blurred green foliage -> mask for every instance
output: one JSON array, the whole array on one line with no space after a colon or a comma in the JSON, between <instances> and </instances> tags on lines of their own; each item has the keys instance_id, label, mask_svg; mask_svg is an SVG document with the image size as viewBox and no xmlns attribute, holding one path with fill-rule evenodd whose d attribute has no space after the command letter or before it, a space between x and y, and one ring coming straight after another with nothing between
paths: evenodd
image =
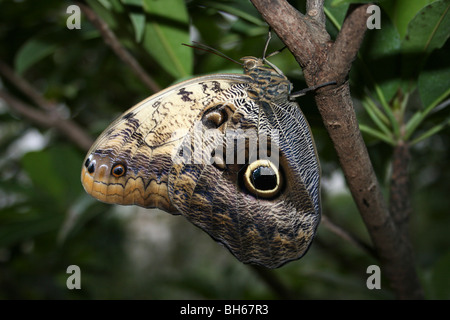
<instances>
[{"instance_id":1,"label":"blurred green foliage","mask_svg":"<svg viewBox=\"0 0 450 320\"><path fill-rule=\"evenodd\" d=\"M280 297L251 268L238 262L231 254L181 217L172 216L157 210L111 206L100 203L86 195L80 184L80 170L85 152L53 129L45 129L27 121L0 99L0 294L0 299L176 299L190 298L239 299L268 299ZM449 30L449 1L409 1L379 1L382 12L381 29L368 30L358 59L355 63L350 79L358 116L378 176L383 187L388 190L392 146L401 141L412 143L411 186L413 213L410 219L410 233L416 256L418 270L427 298L450 299L450 261L449 168L448 99L450 87ZM95 138L116 116L152 93L110 49L92 24L81 14L81 29L69 30L66 26L68 1L3 1L0 6L0 58L34 86L65 115L86 129ZM236 65L222 58L205 52L194 52L180 43L199 41L215 48L235 59L248 55L261 56L268 28L256 11L248 1L168 0L86 0L124 45L162 88L189 76L218 72L236 72ZM271 272L299 299L383 299L394 297L384 281L381 290L368 290L366 268L377 261L321 225L316 239L306 257ZM330 219L368 243L369 237L349 193L343 185L338 163L311 96L298 100L312 128L323 168L323 211ZM337 35L350 1L326 0L327 29L333 38ZM300 68L288 51L270 58L284 72L299 90L305 86ZM67 267L74 264L81 268L81 290L70 290L66 288ZM1 78L0 87L28 103L27 97L5 78ZM284 46L277 38L269 46L274 51ZM299 11L304 11L304 1L290 1Z\"/></svg>"}]
</instances>

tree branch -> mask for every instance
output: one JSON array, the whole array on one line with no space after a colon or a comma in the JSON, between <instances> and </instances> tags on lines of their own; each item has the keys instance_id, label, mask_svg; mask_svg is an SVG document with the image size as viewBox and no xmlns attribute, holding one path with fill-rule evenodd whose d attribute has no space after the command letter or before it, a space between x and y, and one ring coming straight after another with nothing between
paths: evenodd
<instances>
[{"instance_id":1,"label":"tree branch","mask_svg":"<svg viewBox=\"0 0 450 320\"><path fill-rule=\"evenodd\" d=\"M360 239L345 230L341 227L337 225L333 222L326 216L322 215L321 219L321 223L330 231L341 238L347 241L355 246L359 248L374 258L378 258L377 254L373 248L365 243Z\"/></svg>"},{"instance_id":2,"label":"tree branch","mask_svg":"<svg viewBox=\"0 0 450 320\"><path fill-rule=\"evenodd\" d=\"M83 150L88 150L94 141L75 123L69 120L60 118L50 113L41 111L26 104L14 97L4 90L0 88L0 98L2 98L10 108L37 125L48 128L54 128L67 137Z\"/></svg>"},{"instance_id":3,"label":"tree branch","mask_svg":"<svg viewBox=\"0 0 450 320\"><path fill-rule=\"evenodd\" d=\"M308 0L306 4L306 11L309 16L325 27L326 19L324 11L324 0Z\"/></svg>"},{"instance_id":4,"label":"tree branch","mask_svg":"<svg viewBox=\"0 0 450 320\"><path fill-rule=\"evenodd\" d=\"M323 43L330 41L330 38L324 27L314 19L308 16L303 15L292 7L287 1L271 0L250 0L278 36L287 46L301 66L304 71L315 68L309 65L319 60L315 57L321 53L316 49ZM313 84L308 83L311 87Z\"/></svg>"},{"instance_id":5,"label":"tree branch","mask_svg":"<svg viewBox=\"0 0 450 320\"><path fill-rule=\"evenodd\" d=\"M257 265L248 265L267 285L280 299L287 300L299 299L300 297L296 296L289 288L284 285L280 279L279 279L274 271Z\"/></svg>"},{"instance_id":6,"label":"tree branch","mask_svg":"<svg viewBox=\"0 0 450 320\"><path fill-rule=\"evenodd\" d=\"M55 128L60 132L71 140L83 150L88 150L92 144L93 141L78 124L68 119L64 119L58 112L54 103L47 100L27 81L18 75L6 64L0 60L0 75L6 79L14 85L31 100L39 106L40 110L29 105L16 98L3 89L0 89L0 96L7 104L10 108L26 118L40 126L48 128Z\"/></svg>"},{"instance_id":7,"label":"tree branch","mask_svg":"<svg viewBox=\"0 0 450 320\"><path fill-rule=\"evenodd\" d=\"M7 64L0 60L0 74L7 79L26 95L28 97L38 106L43 110L54 111L56 107L56 105L44 99L40 93L28 82L23 78L17 75Z\"/></svg>"},{"instance_id":8,"label":"tree branch","mask_svg":"<svg viewBox=\"0 0 450 320\"><path fill-rule=\"evenodd\" d=\"M303 15L283 0L250 0L253 4L293 54L303 70L306 82L310 86L335 80L338 86L328 86L317 90L315 99L327 130L332 140L351 193L367 228L382 265L383 270L398 298L422 298L423 294L414 267L413 255L410 245L400 233L389 213L359 128L354 110L347 78L353 61L358 51L366 29L367 11L368 4L351 6L344 23L335 43L331 41L323 23L319 22L308 15ZM316 4L309 0L308 8L320 6L320 2Z\"/></svg>"},{"instance_id":9,"label":"tree branch","mask_svg":"<svg viewBox=\"0 0 450 320\"><path fill-rule=\"evenodd\" d=\"M402 234L407 234L407 222L412 210L410 205L409 184L408 172L410 159L409 148L406 143L400 142L394 149L392 164L392 173L390 181L390 189L389 193L390 197L389 202L389 210L397 226L402 232Z\"/></svg>"},{"instance_id":10,"label":"tree branch","mask_svg":"<svg viewBox=\"0 0 450 320\"><path fill-rule=\"evenodd\" d=\"M88 6L80 2L76 2L86 16L97 29L98 29L106 43L121 60L131 68L131 69L146 86L155 93L161 90L160 86L153 80L139 63L122 45L115 35L104 21Z\"/></svg>"},{"instance_id":11,"label":"tree branch","mask_svg":"<svg viewBox=\"0 0 450 320\"><path fill-rule=\"evenodd\" d=\"M366 29L366 23L368 16L367 12L366 12L368 5L351 5L349 9L345 20L335 42L328 52L328 63L324 64L322 72L325 73L331 73L336 78L335 80L339 83L343 83L348 76L353 62L357 55L360 45L362 42Z\"/></svg>"}]
</instances>

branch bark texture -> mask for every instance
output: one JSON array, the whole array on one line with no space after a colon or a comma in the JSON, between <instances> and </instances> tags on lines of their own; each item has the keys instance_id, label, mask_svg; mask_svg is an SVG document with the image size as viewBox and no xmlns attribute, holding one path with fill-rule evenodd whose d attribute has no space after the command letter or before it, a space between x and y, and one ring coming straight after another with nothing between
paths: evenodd
<instances>
[{"instance_id":1,"label":"branch bark texture","mask_svg":"<svg viewBox=\"0 0 450 320\"><path fill-rule=\"evenodd\" d=\"M424 297L414 268L414 261L411 247L394 220L390 214L371 163L368 152L359 129L351 98L348 77L352 63L355 59L366 30L367 12L368 5L351 5L337 39L333 43L325 29L322 0L307 0L307 14L303 15L284 0L250 0L262 16L293 54L302 68L308 86L312 86L330 81L336 81L338 85L324 87L317 90L315 99L326 128L333 142L348 185L356 204L368 230L382 265L382 270L399 299L416 299Z\"/></svg>"}]
</instances>

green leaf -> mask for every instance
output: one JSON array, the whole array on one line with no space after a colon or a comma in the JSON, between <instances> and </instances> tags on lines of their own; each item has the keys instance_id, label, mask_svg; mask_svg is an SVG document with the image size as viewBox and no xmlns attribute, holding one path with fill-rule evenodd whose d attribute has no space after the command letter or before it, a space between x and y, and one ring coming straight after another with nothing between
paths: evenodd
<instances>
[{"instance_id":1,"label":"green leaf","mask_svg":"<svg viewBox=\"0 0 450 320\"><path fill-rule=\"evenodd\" d=\"M144 13L142 11L143 1L141 0L121 0L122 3L127 6L131 6L136 8L139 10L130 10L129 16L133 26L135 34L135 38L136 42L140 43L143 37L145 29L146 22L146 18Z\"/></svg>"},{"instance_id":2,"label":"green leaf","mask_svg":"<svg viewBox=\"0 0 450 320\"><path fill-rule=\"evenodd\" d=\"M27 153L22 159L22 165L25 171L31 180L36 191L48 197L57 205L65 205L78 194L82 191L80 180L80 171L82 160L78 153L73 148L67 147L56 146L47 150Z\"/></svg>"},{"instance_id":3,"label":"green leaf","mask_svg":"<svg viewBox=\"0 0 450 320\"><path fill-rule=\"evenodd\" d=\"M181 43L190 43L189 28L189 19L184 1L180 0L168 0L164 1L150 0L143 0L144 8L147 13L147 22L143 41L143 45L147 52L157 60L166 71L176 78L184 77L192 74L192 50Z\"/></svg>"},{"instance_id":4,"label":"green leaf","mask_svg":"<svg viewBox=\"0 0 450 320\"><path fill-rule=\"evenodd\" d=\"M450 0L439 0L423 8L411 21L408 25L407 31L405 37L402 42L402 51L404 55L404 65L403 73L407 78L417 75L420 70L423 66L426 56L434 50L443 46L450 34L450 17L449 12L450 4Z\"/></svg>"},{"instance_id":5,"label":"green leaf","mask_svg":"<svg viewBox=\"0 0 450 320\"><path fill-rule=\"evenodd\" d=\"M2 219L2 225L4 227L0 232L0 246L5 247L21 241L27 240L37 235L47 233L52 230L54 230L62 223L63 216L46 211L44 212L37 213L35 208L33 208L25 214L18 214L17 209L15 208L2 209L2 218L5 216L14 217L9 219ZM37 206L36 201L32 205Z\"/></svg>"},{"instance_id":6,"label":"green leaf","mask_svg":"<svg viewBox=\"0 0 450 320\"><path fill-rule=\"evenodd\" d=\"M364 108L372 120L382 132L388 136L392 135L389 129L386 125L389 121L386 117L378 108L373 102L371 99L367 98L367 99L362 101L362 104Z\"/></svg>"},{"instance_id":7,"label":"green leaf","mask_svg":"<svg viewBox=\"0 0 450 320\"><path fill-rule=\"evenodd\" d=\"M107 0L97 0L97 2L101 4L104 7L109 10L111 10L112 6L110 2ZM87 1L90 2L90 0Z\"/></svg>"},{"instance_id":8,"label":"green leaf","mask_svg":"<svg viewBox=\"0 0 450 320\"><path fill-rule=\"evenodd\" d=\"M428 138L444 129L449 126L450 122L450 119L446 119L448 120L444 122L431 128L422 134L411 142L411 145L413 145L419 142Z\"/></svg>"},{"instance_id":9,"label":"green leaf","mask_svg":"<svg viewBox=\"0 0 450 320\"><path fill-rule=\"evenodd\" d=\"M118 0L107 0L109 1L111 5L111 9L116 12L121 13L123 13L125 11L122 2L124 1Z\"/></svg>"},{"instance_id":10,"label":"green leaf","mask_svg":"<svg viewBox=\"0 0 450 320\"><path fill-rule=\"evenodd\" d=\"M381 29L368 30L361 48L360 54L366 65L374 81L381 91L386 101L391 99L398 89L400 82L398 75L400 71L400 55L401 42L399 34L387 15L382 10L381 19Z\"/></svg>"},{"instance_id":11,"label":"green leaf","mask_svg":"<svg viewBox=\"0 0 450 320\"><path fill-rule=\"evenodd\" d=\"M415 131L426 118L431 111L435 108L445 99L450 95L450 59L448 55L448 44L442 48L434 52L429 56L428 61L424 68L419 75L418 86L420 96L423 106L422 110L416 112L407 123L405 136L408 140L413 135ZM415 143L427 137L431 135L427 133L423 135L415 140ZM440 130L430 131L431 132L437 132Z\"/></svg>"},{"instance_id":12,"label":"green leaf","mask_svg":"<svg viewBox=\"0 0 450 320\"><path fill-rule=\"evenodd\" d=\"M102 0L85 0L88 4L103 21L113 30L117 29L118 25L118 23L112 12L113 8L112 9L112 4L110 1Z\"/></svg>"},{"instance_id":13,"label":"green leaf","mask_svg":"<svg viewBox=\"0 0 450 320\"><path fill-rule=\"evenodd\" d=\"M437 106L439 102L443 101L446 97L450 96L450 89L449 87L446 91L431 104L424 109L423 111L419 111L414 114L408 122L406 126L406 130L405 137L407 140L412 135L419 126L425 119L430 111L431 111ZM443 124L444 122L440 123ZM448 120L447 123L448 125Z\"/></svg>"},{"instance_id":14,"label":"green leaf","mask_svg":"<svg viewBox=\"0 0 450 320\"><path fill-rule=\"evenodd\" d=\"M422 71L419 73L418 86L420 97L424 106L426 107L432 104L437 105L440 101L435 102L437 98L444 99L445 97L440 98L450 87L450 58L448 52L449 52L450 44L432 53L427 60L427 63Z\"/></svg>"},{"instance_id":15,"label":"green leaf","mask_svg":"<svg viewBox=\"0 0 450 320\"><path fill-rule=\"evenodd\" d=\"M41 192L50 195L54 200L62 198L62 193L64 189L64 182L61 178L55 171L53 167L53 161L49 153L44 151L39 151L37 152L32 152L28 153L23 157L22 162L23 167L32 181L34 186Z\"/></svg>"},{"instance_id":16,"label":"green leaf","mask_svg":"<svg viewBox=\"0 0 450 320\"><path fill-rule=\"evenodd\" d=\"M143 0L121 0L122 3L126 5L130 5L139 6L139 7L143 5L142 4Z\"/></svg>"},{"instance_id":17,"label":"green leaf","mask_svg":"<svg viewBox=\"0 0 450 320\"><path fill-rule=\"evenodd\" d=\"M324 11L327 17L326 23L328 32L334 40L336 38L338 33L340 30L348 10L348 4L344 5L334 6L331 4L332 0L325 0Z\"/></svg>"},{"instance_id":18,"label":"green leaf","mask_svg":"<svg viewBox=\"0 0 450 320\"><path fill-rule=\"evenodd\" d=\"M393 135L399 137L399 126L398 121L394 115L388 102L395 94L399 87L401 82L399 78L400 68L400 53L401 43L399 35L395 27L385 13L381 10L381 29L368 30L358 55L359 59L355 62L355 66L350 75L355 92L359 93L364 99L367 95L367 87L373 92L372 95L377 97L393 131ZM385 121L386 119L378 115L379 120Z\"/></svg>"},{"instance_id":19,"label":"green leaf","mask_svg":"<svg viewBox=\"0 0 450 320\"><path fill-rule=\"evenodd\" d=\"M144 14L138 13L130 13L130 17L135 33L135 39L139 44L143 38L144 33L146 24L146 18Z\"/></svg>"},{"instance_id":20,"label":"green leaf","mask_svg":"<svg viewBox=\"0 0 450 320\"><path fill-rule=\"evenodd\" d=\"M26 41L18 51L15 57L15 69L17 73L22 74L29 68L39 61L48 56L54 52L57 46L54 42L50 40L49 34L44 34L33 37Z\"/></svg>"},{"instance_id":21,"label":"green leaf","mask_svg":"<svg viewBox=\"0 0 450 320\"><path fill-rule=\"evenodd\" d=\"M361 131L362 132L372 136L385 142L391 145L395 145L395 143L393 139L389 136L380 131L377 130L363 124L360 124L359 127Z\"/></svg>"},{"instance_id":22,"label":"green leaf","mask_svg":"<svg viewBox=\"0 0 450 320\"><path fill-rule=\"evenodd\" d=\"M415 113L414 114L409 120L406 126L406 131L405 138L408 139L413 134L415 130L420 124L423 121L424 117L423 112L421 111L419 111Z\"/></svg>"},{"instance_id":23,"label":"green leaf","mask_svg":"<svg viewBox=\"0 0 450 320\"><path fill-rule=\"evenodd\" d=\"M223 3L216 1L202 1L201 4L233 15L241 19L251 23L257 26L263 27L267 27L267 25L260 17L260 16L254 7L249 2L237 1L233 1L229 3Z\"/></svg>"},{"instance_id":24,"label":"green leaf","mask_svg":"<svg viewBox=\"0 0 450 320\"><path fill-rule=\"evenodd\" d=\"M450 24L450 17L449 12L450 4L450 0L439 0L427 6L420 11L408 25L407 32L402 45L405 52L430 52L436 48L440 48L445 43L449 36Z\"/></svg>"},{"instance_id":25,"label":"green leaf","mask_svg":"<svg viewBox=\"0 0 450 320\"><path fill-rule=\"evenodd\" d=\"M390 17L397 29L399 33L401 38L404 38L407 30L408 25L410 22L422 8L436 0L397 0L395 1L383 1L379 4Z\"/></svg>"}]
</instances>

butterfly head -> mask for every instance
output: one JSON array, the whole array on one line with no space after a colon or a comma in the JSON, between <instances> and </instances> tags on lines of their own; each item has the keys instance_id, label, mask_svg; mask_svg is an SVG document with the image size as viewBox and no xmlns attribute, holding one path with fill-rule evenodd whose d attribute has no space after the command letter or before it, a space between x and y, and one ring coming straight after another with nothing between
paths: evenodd
<instances>
[{"instance_id":1,"label":"butterfly head","mask_svg":"<svg viewBox=\"0 0 450 320\"><path fill-rule=\"evenodd\" d=\"M271 67L267 67L263 59L250 56L247 56L240 59L243 61L242 65L244 69L244 73L247 74L257 71L273 72L275 70Z\"/></svg>"},{"instance_id":2,"label":"butterfly head","mask_svg":"<svg viewBox=\"0 0 450 320\"><path fill-rule=\"evenodd\" d=\"M249 76L254 80L254 91L259 99L263 98L264 100L271 101L286 100L292 89L292 85L285 75L275 66L267 60L254 57L248 56L242 58L244 73Z\"/></svg>"}]
</instances>

